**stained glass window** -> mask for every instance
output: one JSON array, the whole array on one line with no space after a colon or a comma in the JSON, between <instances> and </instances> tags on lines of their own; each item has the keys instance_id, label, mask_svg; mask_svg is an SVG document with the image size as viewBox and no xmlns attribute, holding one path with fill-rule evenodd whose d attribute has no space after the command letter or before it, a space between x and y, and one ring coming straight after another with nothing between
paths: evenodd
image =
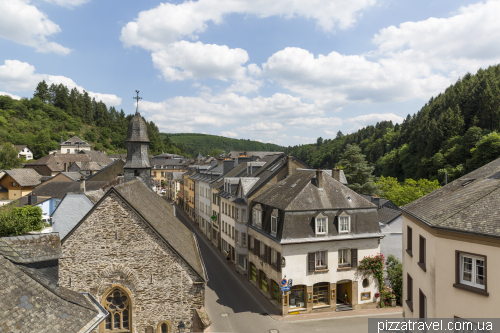
<instances>
[{"instance_id":1,"label":"stained glass window","mask_svg":"<svg viewBox=\"0 0 500 333\"><path fill-rule=\"evenodd\" d=\"M127 332L130 328L130 302L129 298L125 292L118 288L111 291L106 298L104 306L110 313L105 322L105 332Z\"/></svg>"}]
</instances>

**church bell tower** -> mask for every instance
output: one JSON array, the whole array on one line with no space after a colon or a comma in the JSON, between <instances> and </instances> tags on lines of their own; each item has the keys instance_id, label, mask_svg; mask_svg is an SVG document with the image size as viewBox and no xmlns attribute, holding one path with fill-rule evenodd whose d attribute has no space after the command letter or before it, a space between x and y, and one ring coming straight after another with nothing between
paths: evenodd
<instances>
[{"instance_id":1,"label":"church bell tower","mask_svg":"<svg viewBox=\"0 0 500 333\"><path fill-rule=\"evenodd\" d=\"M149 159L149 143L150 141L147 134L147 127L139 112L138 105L140 97L139 96L139 91L136 90L137 96L133 98L137 100L137 108L134 116L129 123L128 132L126 140L127 148L127 159L124 168L124 181L129 182L139 177L144 184L151 190L151 167Z\"/></svg>"}]
</instances>

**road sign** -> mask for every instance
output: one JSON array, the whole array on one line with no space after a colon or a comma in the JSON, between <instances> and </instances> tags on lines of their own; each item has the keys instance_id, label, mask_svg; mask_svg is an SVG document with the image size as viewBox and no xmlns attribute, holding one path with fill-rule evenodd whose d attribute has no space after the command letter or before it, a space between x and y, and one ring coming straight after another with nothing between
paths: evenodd
<instances>
[{"instance_id":1,"label":"road sign","mask_svg":"<svg viewBox=\"0 0 500 333\"><path fill-rule=\"evenodd\" d=\"M281 291L290 291L290 287L281 287Z\"/></svg>"},{"instance_id":2,"label":"road sign","mask_svg":"<svg viewBox=\"0 0 500 333\"><path fill-rule=\"evenodd\" d=\"M289 279L288 282L288 286L291 287L292 285L292 279Z\"/></svg>"},{"instance_id":3,"label":"road sign","mask_svg":"<svg viewBox=\"0 0 500 333\"><path fill-rule=\"evenodd\" d=\"M286 279L282 279L281 281L281 285L284 286L287 284L287 280Z\"/></svg>"}]
</instances>

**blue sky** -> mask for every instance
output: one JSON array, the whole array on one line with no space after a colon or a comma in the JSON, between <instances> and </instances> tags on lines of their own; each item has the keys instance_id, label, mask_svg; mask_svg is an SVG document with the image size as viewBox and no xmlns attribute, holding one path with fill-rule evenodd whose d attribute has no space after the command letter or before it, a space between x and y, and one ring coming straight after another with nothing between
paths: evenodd
<instances>
[{"instance_id":1,"label":"blue sky","mask_svg":"<svg viewBox=\"0 0 500 333\"><path fill-rule=\"evenodd\" d=\"M196 132L277 143L285 146L314 142L317 137L332 138L338 130L348 133L381 120L400 122L408 114L416 113L430 97L441 92L463 74L500 63L500 36L500 1L327 0L209 0L160 2L156 1L94 0L0 0L0 94L9 94L14 97L31 97L37 83L42 80L87 90L95 97L128 113L134 112L134 90L139 89L143 98L140 108L144 117L155 122L163 132Z\"/></svg>"}]
</instances>

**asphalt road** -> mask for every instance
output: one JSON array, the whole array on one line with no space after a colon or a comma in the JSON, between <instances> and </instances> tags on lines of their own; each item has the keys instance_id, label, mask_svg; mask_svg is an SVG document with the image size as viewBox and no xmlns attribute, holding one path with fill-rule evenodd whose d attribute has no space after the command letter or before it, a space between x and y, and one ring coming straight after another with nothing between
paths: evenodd
<instances>
[{"instance_id":1,"label":"asphalt road","mask_svg":"<svg viewBox=\"0 0 500 333\"><path fill-rule=\"evenodd\" d=\"M234 277L223 260L218 257L214 251L219 251L206 241L205 237L200 236L199 231L180 213L176 213L177 217L189 228L196 233L209 279L206 290L205 306L212 323L210 331L214 333L219 332L236 332L240 333L267 332L273 333L280 332L300 333L307 332L331 332L346 333L367 332L368 322L368 317L356 317L315 320L296 322L280 322L267 315L262 315L265 310L253 296L246 290L241 281ZM389 318L394 316L384 316Z\"/></svg>"}]
</instances>

